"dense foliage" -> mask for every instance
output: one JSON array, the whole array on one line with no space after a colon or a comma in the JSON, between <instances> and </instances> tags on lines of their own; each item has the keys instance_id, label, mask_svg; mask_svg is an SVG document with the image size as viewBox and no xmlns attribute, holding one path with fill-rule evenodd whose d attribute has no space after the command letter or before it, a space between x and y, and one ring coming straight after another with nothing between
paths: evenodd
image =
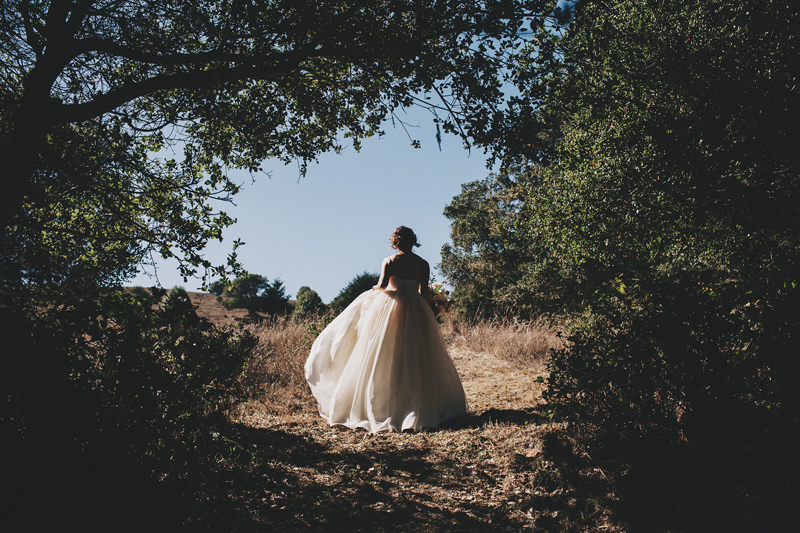
<instances>
[{"instance_id":1,"label":"dense foliage","mask_svg":"<svg viewBox=\"0 0 800 533\"><path fill-rule=\"evenodd\" d=\"M586 428L624 435L692 433L693 428L757 411L795 418L800 411L798 343L800 336L800 233L800 154L795 145L800 135L800 90L795 79L800 69L800 13L786 2L657 1L581 2L579 11L568 27L542 29L515 68L519 113L507 116L509 160L541 166L470 184L448 209L454 218L454 246L446 250L444 267L455 280L466 279L478 270L496 273L486 287L473 280L456 288L495 303L513 294L526 308L578 312L568 347L553 356L549 400ZM562 302L549 298L560 293Z\"/></svg>"},{"instance_id":2,"label":"dense foliage","mask_svg":"<svg viewBox=\"0 0 800 533\"><path fill-rule=\"evenodd\" d=\"M43 308L29 303L28 294L3 293L4 301L24 297L17 307L0 306L0 328L9 350L0 378L0 431L6 452L1 463L5 482L15 490L5 500L28 506L32 502L70 501L68 491L111 492L134 495L130 486L146 478L178 480L197 462L213 462L214 455L228 448L212 441L212 433L221 413L239 393L238 381L246 359L256 342L252 335L241 329L215 327L197 317L184 290L174 289L165 294L157 306L151 305L155 295L118 290L102 291L89 298L76 295ZM114 494L97 495L90 505L98 507L85 519L91 528L105 514L104 501L124 506ZM71 515L75 511L56 507L47 512L58 522L61 512ZM5 509L14 517L22 517L17 509ZM124 470L126 464L138 465Z\"/></svg>"},{"instance_id":3,"label":"dense foliage","mask_svg":"<svg viewBox=\"0 0 800 533\"><path fill-rule=\"evenodd\" d=\"M514 166L486 178L462 185L462 192L445 208L444 213L451 221L451 243L443 246L441 268L443 274L455 287L453 298L458 303L456 310L459 318L467 321L504 316L531 318L537 313L560 310L567 304L565 290L571 284L554 282L530 284L528 278L533 275L538 279L554 270L546 268L555 258L544 253L544 249L532 246L527 231L519 229L533 217L534 206L529 192L541 179L541 172L538 168Z\"/></svg>"}]
</instances>

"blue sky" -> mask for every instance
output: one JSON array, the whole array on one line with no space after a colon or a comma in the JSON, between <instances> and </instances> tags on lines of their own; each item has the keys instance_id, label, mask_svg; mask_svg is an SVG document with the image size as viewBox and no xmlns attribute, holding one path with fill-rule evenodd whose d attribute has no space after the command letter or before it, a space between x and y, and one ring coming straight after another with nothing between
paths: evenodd
<instances>
[{"instance_id":1,"label":"blue sky","mask_svg":"<svg viewBox=\"0 0 800 533\"><path fill-rule=\"evenodd\" d=\"M224 242L211 244L205 255L213 264L224 263L234 239L241 238L246 244L238 250L240 260L248 271L266 276L270 281L279 277L292 297L303 284L317 291L325 302L329 302L356 275L365 271L378 272L382 259L392 253L387 239L396 226L405 225L414 229L422 246L416 251L435 267L440 261L441 246L449 241L449 222L441 211L461 189L461 184L485 177L489 172L482 150L473 148L471 154L464 150L460 138L444 135L440 151L435 139L435 127L430 113L421 109L411 109L406 122L420 126L411 130L412 137L421 140L422 148L414 149L402 128L386 124L384 137L365 140L359 153L349 146L340 154L322 154L317 163L310 164L307 175L301 179L296 165L285 166L280 162L266 161L262 167L272 176L259 175L253 183L246 172L231 174L245 189L234 198L235 204L222 207L238 221L224 233ZM129 285L183 286L188 290L198 290L202 282L193 278L185 283L172 263L160 262L156 279L140 273Z\"/></svg>"}]
</instances>

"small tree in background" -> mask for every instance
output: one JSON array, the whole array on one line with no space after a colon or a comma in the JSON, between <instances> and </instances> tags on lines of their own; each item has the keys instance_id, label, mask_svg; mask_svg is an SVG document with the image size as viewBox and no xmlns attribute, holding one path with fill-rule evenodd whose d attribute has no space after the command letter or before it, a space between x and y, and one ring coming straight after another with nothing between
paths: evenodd
<instances>
[{"instance_id":1,"label":"small tree in background","mask_svg":"<svg viewBox=\"0 0 800 533\"><path fill-rule=\"evenodd\" d=\"M540 312L554 313L567 306L570 295L565 294L564 288L571 285L560 280L545 288L540 281L547 272L548 261L555 261L554 256L543 254L542 246L532 246L528 233L519 229L520 223L529 219L534 206L531 191L541 179L541 168L512 165L483 179L463 184L461 191L444 210L444 215L451 220L451 242L442 247L440 268L444 276L455 288L453 296L456 303L456 316L469 321L484 317L511 316L529 318ZM531 277L536 277L536 289L532 289Z\"/></svg>"},{"instance_id":2,"label":"small tree in background","mask_svg":"<svg viewBox=\"0 0 800 533\"><path fill-rule=\"evenodd\" d=\"M208 291L210 294L214 294L218 296L222 295L225 289L226 284L224 280L217 280L211 283L210 283L208 287Z\"/></svg>"},{"instance_id":3,"label":"small tree in background","mask_svg":"<svg viewBox=\"0 0 800 533\"><path fill-rule=\"evenodd\" d=\"M351 302L362 293L370 289L379 282L379 275L365 271L353 278L331 302L330 307L334 312L338 313L345 309Z\"/></svg>"},{"instance_id":4,"label":"small tree in background","mask_svg":"<svg viewBox=\"0 0 800 533\"><path fill-rule=\"evenodd\" d=\"M324 310L325 306L321 298L318 293L307 286L303 286L298 291L295 305L292 314L292 318L296 320L300 320L313 315L318 314Z\"/></svg>"},{"instance_id":5,"label":"small tree in background","mask_svg":"<svg viewBox=\"0 0 800 533\"><path fill-rule=\"evenodd\" d=\"M220 303L227 308L243 308L247 309L252 313L258 312L260 305L259 298L266 289L269 283L266 277L256 274L247 273L238 277L228 286L224 288Z\"/></svg>"},{"instance_id":6,"label":"small tree in background","mask_svg":"<svg viewBox=\"0 0 800 533\"><path fill-rule=\"evenodd\" d=\"M256 274L248 273L238 277L225 287L221 294L220 303L227 308L243 308L248 310L251 315L261 312L272 314L284 313L287 309L289 296L285 292L285 288L281 280L277 279L270 283L266 277ZM218 291L221 282L216 282L209 288Z\"/></svg>"},{"instance_id":7,"label":"small tree in background","mask_svg":"<svg viewBox=\"0 0 800 533\"><path fill-rule=\"evenodd\" d=\"M183 320L192 325L199 323L199 319L196 313L195 308L190 299L185 289L181 287L172 287L161 299L159 305L159 309L165 318L176 320Z\"/></svg>"},{"instance_id":8,"label":"small tree in background","mask_svg":"<svg viewBox=\"0 0 800 533\"><path fill-rule=\"evenodd\" d=\"M284 314L288 309L288 300L290 295L286 295L284 283L279 279L275 279L272 283L268 283L261 297L262 307L262 311L271 314Z\"/></svg>"}]
</instances>

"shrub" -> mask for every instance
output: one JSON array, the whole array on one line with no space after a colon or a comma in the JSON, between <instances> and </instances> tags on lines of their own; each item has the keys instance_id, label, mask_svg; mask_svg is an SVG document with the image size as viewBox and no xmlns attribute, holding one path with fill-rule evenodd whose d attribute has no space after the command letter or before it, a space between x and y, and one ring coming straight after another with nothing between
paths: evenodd
<instances>
[{"instance_id":1,"label":"shrub","mask_svg":"<svg viewBox=\"0 0 800 533\"><path fill-rule=\"evenodd\" d=\"M89 373L99 393L99 412L102 426L115 428L126 435L126 440L139 448L139 453L159 455L156 449L169 449L173 456L183 453L183 442L191 436L203 420L229 406L232 400L240 395L237 384L245 362L256 341L247 331L231 327L218 328L198 318L184 290L174 289L167 293L158 309L151 310L132 303L117 293L106 295L98 303L98 319L92 326L92 339L85 345L93 368Z\"/></svg>"},{"instance_id":2,"label":"shrub","mask_svg":"<svg viewBox=\"0 0 800 533\"><path fill-rule=\"evenodd\" d=\"M3 403L0 414L4 433L13 426L11 440L25 442L32 458L42 454L70 461L85 460L98 455L108 457L127 452L150 471L180 475L189 463L207 459L198 455L201 441L210 441L206 427L241 394L239 380L245 361L257 341L248 331L231 327L221 329L198 319L184 291L172 289L156 309L124 290L109 290L85 298L42 304L44 295L37 297L39 305L0 306L3 327L16 330L18 364L8 368L3 377Z\"/></svg>"},{"instance_id":3,"label":"shrub","mask_svg":"<svg viewBox=\"0 0 800 533\"><path fill-rule=\"evenodd\" d=\"M177 322L184 321L187 323L196 324L200 321L197 316L193 305L186 291L181 287L174 287L167 292L161 299L159 306L160 311L167 320L174 320Z\"/></svg>"},{"instance_id":4,"label":"shrub","mask_svg":"<svg viewBox=\"0 0 800 533\"><path fill-rule=\"evenodd\" d=\"M156 303L156 300L151 290L144 287L138 286L127 289L133 298L139 301L144 305L152 305Z\"/></svg>"}]
</instances>

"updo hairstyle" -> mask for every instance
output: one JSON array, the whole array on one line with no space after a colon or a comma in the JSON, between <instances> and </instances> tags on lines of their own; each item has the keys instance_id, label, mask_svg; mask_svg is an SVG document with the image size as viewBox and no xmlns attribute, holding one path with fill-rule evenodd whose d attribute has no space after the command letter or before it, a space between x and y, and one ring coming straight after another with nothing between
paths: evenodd
<instances>
[{"instance_id":1,"label":"updo hairstyle","mask_svg":"<svg viewBox=\"0 0 800 533\"><path fill-rule=\"evenodd\" d=\"M396 228L390 238L391 247L394 249L405 250L411 250L414 246L419 247L420 245L415 234L412 229L401 225L400 227Z\"/></svg>"}]
</instances>

